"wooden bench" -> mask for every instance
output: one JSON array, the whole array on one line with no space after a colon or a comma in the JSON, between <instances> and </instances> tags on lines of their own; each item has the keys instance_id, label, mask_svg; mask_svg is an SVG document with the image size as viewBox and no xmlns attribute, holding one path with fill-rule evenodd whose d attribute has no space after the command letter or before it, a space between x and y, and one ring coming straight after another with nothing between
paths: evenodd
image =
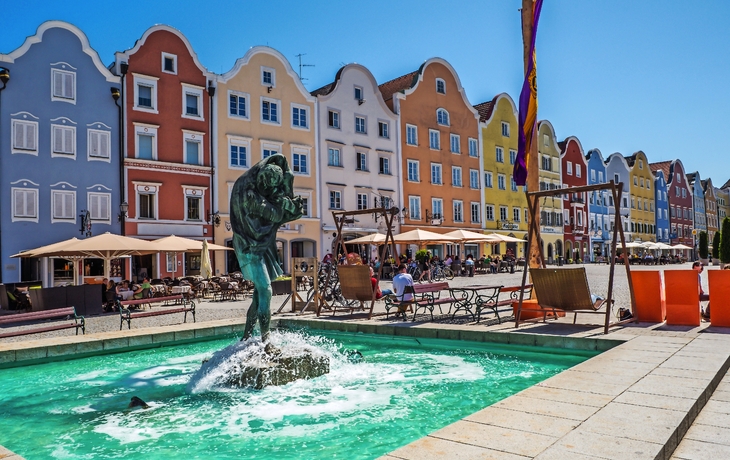
<instances>
[{"instance_id":1,"label":"wooden bench","mask_svg":"<svg viewBox=\"0 0 730 460\"><path fill-rule=\"evenodd\" d=\"M519 303L521 286L511 286L507 287L502 287L499 294L509 294L509 298L500 300L493 304L487 304L482 309L487 308L492 309L498 320L498 324L501 324L501 317L500 319L498 308L508 306L512 308L515 302ZM532 291L532 284L525 284L523 301L531 299ZM513 307L513 315L516 315L516 309Z\"/></svg>"},{"instance_id":2,"label":"wooden bench","mask_svg":"<svg viewBox=\"0 0 730 460\"><path fill-rule=\"evenodd\" d=\"M75 328L77 336L79 327L85 335L85 317L76 315L75 307L64 308L33 312L28 313L12 314L0 316L0 325L12 325L19 323L40 320L45 320L61 318L73 317L74 322L30 329L17 330L10 332L0 333L0 338L19 336L71 328Z\"/></svg>"},{"instance_id":3,"label":"wooden bench","mask_svg":"<svg viewBox=\"0 0 730 460\"><path fill-rule=\"evenodd\" d=\"M405 314L404 307L413 308L413 320L414 322L419 309L429 310L431 314L431 319L433 320L433 309L438 306L441 313L443 314L441 306L445 304L449 304L449 312L452 304L458 300L451 296L451 290L448 283L444 282L436 282L437 283L414 284L412 293L414 294L413 300L407 301L403 301L399 300L400 295L394 295L385 297L386 318L391 308L398 308L400 312ZM442 298L441 294L443 291L448 292L448 296ZM407 290L404 294L410 293Z\"/></svg>"},{"instance_id":4,"label":"wooden bench","mask_svg":"<svg viewBox=\"0 0 730 460\"><path fill-rule=\"evenodd\" d=\"M131 329L131 319L135 318L146 317L178 313L184 313L184 321L186 323L187 313L191 311L195 323L195 306L194 301L188 299L182 294L177 295L152 298L127 300L119 302L120 324L120 331L123 327L123 322L127 321L128 325L128 329ZM146 305L150 305L150 310L146 311L131 311L131 306ZM161 309L152 310L151 302L164 302ZM176 303L173 305L168 304L172 301Z\"/></svg>"}]
</instances>

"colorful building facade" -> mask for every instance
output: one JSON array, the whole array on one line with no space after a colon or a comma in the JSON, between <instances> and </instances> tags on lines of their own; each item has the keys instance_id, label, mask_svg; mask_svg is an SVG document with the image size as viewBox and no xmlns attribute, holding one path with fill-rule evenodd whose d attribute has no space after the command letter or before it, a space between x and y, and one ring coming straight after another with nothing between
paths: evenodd
<instances>
[{"instance_id":1,"label":"colorful building facade","mask_svg":"<svg viewBox=\"0 0 730 460\"><path fill-rule=\"evenodd\" d=\"M594 191L588 194L588 200L589 224L588 231L590 252L587 255L591 261L596 261L603 256L604 258L610 253L610 243L612 234L609 232L610 226L608 199L610 192L606 190L601 191ZM601 184L606 183L606 172L604 160L599 149L592 149L586 155L586 161L589 175L588 180L589 185Z\"/></svg>"},{"instance_id":2,"label":"colorful building facade","mask_svg":"<svg viewBox=\"0 0 730 460\"><path fill-rule=\"evenodd\" d=\"M304 214L302 218L281 227L277 233L277 247L279 262L285 271L290 270L289 263L292 257L318 257L321 231L320 218L320 197L317 172L316 134L318 126L315 114L315 98L309 94L285 57L270 47L257 46L250 49L242 58L238 59L232 69L217 78L217 98L215 132L216 144L216 205L223 225L215 227L215 240L217 244L232 246L232 229L230 223L230 197L235 180L252 165L273 154L284 154L294 175L294 193L302 197ZM217 275L240 270L232 251L227 257L216 258L214 271Z\"/></svg>"},{"instance_id":3,"label":"colorful building facade","mask_svg":"<svg viewBox=\"0 0 730 460\"><path fill-rule=\"evenodd\" d=\"M653 189L655 177L649 166L647 158L643 151L639 151L626 158L626 162L630 169L630 190L629 188L631 208L630 210L631 216L631 230L634 241L640 242L655 241L655 195Z\"/></svg>"},{"instance_id":4,"label":"colorful building facade","mask_svg":"<svg viewBox=\"0 0 730 460\"><path fill-rule=\"evenodd\" d=\"M668 190L663 170L659 170L655 172L654 188L655 200L655 218L656 240L658 242L669 244L670 242L669 236L670 230L669 209Z\"/></svg>"},{"instance_id":5,"label":"colorful building facade","mask_svg":"<svg viewBox=\"0 0 730 460\"><path fill-rule=\"evenodd\" d=\"M669 237L671 245L682 244L689 247L693 247L693 237L692 233L693 225L693 196L687 180L683 165L680 160L669 161L659 162L650 164L651 169L656 172L661 170L667 178L668 176L667 185L669 212L669 218L670 228ZM681 252L687 257L691 254L688 249Z\"/></svg>"},{"instance_id":6,"label":"colorful building facade","mask_svg":"<svg viewBox=\"0 0 730 460\"><path fill-rule=\"evenodd\" d=\"M522 239L526 239L528 219L527 199L523 187L518 187L513 178L513 170L518 148L518 139L516 134L518 130L518 113L514 102L510 96L505 93L500 93L493 100L473 106L479 111L482 142L484 213L484 226L487 233L496 233ZM487 253L493 251L498 254L505 254L508 248L518 257L524 257L524 244L510 243L502 243L487 247ZM480 174L478 170L470 170L470 186L474 188L479 187ZM508 183L509 187L501 186Z\"/></svg>"},{"instance_id":7,"label":"colorful building facade","mask_svg":"<svg viewBox=\"0 0 730 460\"><path fill-rule=\"evenodd\" d=\"M587 213L586 192L570 193L563 195L563 230L565 246L565 256L569 262L579 263L589 258L589 237L587 233L588 224ZM581 143L576 137L571 136L558 144L561 152L561 171L562 185L566 187L575 187L588 185L588 167Z\"/></svg>"},{"instance_id":8,"label":"colorful building facade","mask_svg":"<svg viewBox=\"0 0 730 460\"><path fill-rule=\"evenodd\" d=\"M564 256L563 237L563 200L559 197L543 199L540 205L540 225L542 250L547 263L554 263ZM546 120L538 121L537 133L538 151L540 161L539 168L539 174L540 190L549 190L562 188L560 150L555 137L555 131L551 123Z\"/></svg>"},{"instance_id":9,"label":"colorful building facade","mask_svg":"<svg viewBox=\"0 0 730 460\"><path fill-rule=\"evenodd\" d=\"M120 95L120 79L106 68L82 31L71 24L59 21L48 21L40 25L35 34L28 37L20 47L6 54L0 54L0 66L8 70L9 78L0 95L0 188L3 198L0 204L0 246L2 283L41 280L45 286L73 283L79 276L91 278L104 276L103 262L99 260L87 261L88 270L82 271L71 262L59 259L11 258L12 254L75 237L81 238L106 232L119 233L120 225L116 216L120 203L119 108L114 102Z\"/></svg>"},{"instance_id":10,"label":"colorful building facade","mask_svg":"<svg viewBox=\"0 0 730 460\"><path fill-rule=\"evenodd\" d=\"M689 185L689 190L692 195L693 201L692 209L693 225L692 231L694 252L693 257L695 259L699 258L699 236L701 232L707 232L707 224L704 189L701 182L702 182L698 172L685 174Z\"/></svg>"},{"instance_id":11,"label":"colorful building facade","mask_svg":"<svg viewBox=\"0 0 730 460\"><path fill-rule=\"evenodd\" d=\"M712 178L701 181L705 198L705 203L706 221L709 245L712 246L715 234L719 229L718 209L717 202L717 196L715 193L715 188L712 183Z\"/></svg>"},{"instance_id":12,"label":"colorful building facade","mask_svg":"<svg viewBox=\"0 0 730 460\"><path fill-rule=\"evenodd\" d=\"M622 184L622 194L619 203L615 203L613 197L609 195L609 217L610 227L612 231L615 229L615 206L619 206L619 213L621 217L621 223L617 223L623 227L624 235L627 243L633 240L631 229L631 217L629 204L630 202L630 169L625 159L620 153L616 152L609 156L606 160L606 165L607 181L613 181L617 184Z\"/></svg>"},{"instance_id":13,"label":"colorful building facade","mask_svg":"<svg viewBox=\"0 0 730 460\"><path fill-rule=\"evenodd\" d=\"M714 190L717 200L718 226L721 232L722 226L722 222L726 217L730 216L730 189L726 188L717 188L716 186L715 191Z\"/></svg>"}]
</instances>

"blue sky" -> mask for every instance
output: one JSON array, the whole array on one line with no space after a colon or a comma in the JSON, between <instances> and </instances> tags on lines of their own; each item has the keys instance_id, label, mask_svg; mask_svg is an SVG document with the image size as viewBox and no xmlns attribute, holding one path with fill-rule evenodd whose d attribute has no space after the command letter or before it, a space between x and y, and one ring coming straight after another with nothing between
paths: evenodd
<instances>
[{"instance_id":1,"label":"blue sky","mask_svg":"<svg viewBox=\"0 0 730 460\"><path fill-rule=\"evenodd\" d=\"M16 48L46 19L68 20L82 29L105 63L111 62L115 51L130 48L148 27L159 22L179 28L190 40L202 63L215 73L226 72L252 45L270 45L284 54L296 68L298 53L305 53L304 62L316 66L304 68L305 86L311 91L331 81L340 66L353 61L367 66L381 83L416 69L424 60L434 56L445 58L456 68L472 105L491 99L498 93L507 92L517 101L522 81L522 50L519 12L520 0L444 1L421 0L322 1L145 1L110 2L77 0L70 2L28 0L6 4L0 16L0 52L6 53ZM730 161L727 124L722 117L730 105L727 77L730 73L730 29L725 18L730 17L730 2L720 0L696 2L645 0L544 0L538 39L539 118L551 120L560 141L570 135L578 136L585 150L598 147L605 156L618 151L627 156L642 149L652 162L680 158L689 172L698 170L703 179L711 176L716 187L730 179Z\"/></svg>"}]
</instances>

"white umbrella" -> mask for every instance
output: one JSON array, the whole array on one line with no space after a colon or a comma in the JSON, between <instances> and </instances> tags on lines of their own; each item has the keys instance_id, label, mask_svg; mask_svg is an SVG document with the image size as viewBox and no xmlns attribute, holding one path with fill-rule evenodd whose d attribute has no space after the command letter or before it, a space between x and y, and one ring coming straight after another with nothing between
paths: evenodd
<instances>
[{"instance_id":1,"label":"white umbrella","mask_svg":"<svg viewBox=\"0 0 730 460\"><path fill-rule=\"evenodd\" d=\"M668 250L673 248L669 245L665 243L660 242L655 244L656 248L656 249L663 250Z\"/></svg>"},{"instance_id":2,"label":"white umbrella","mask_svg":"<svg viewBox=\"0 0 730 460\"><path fill-rule=\"evenodd\" d=\"M484 240L490 242L513 242L517 243L518 242L525 243L528 241L521 239L517 238L506 235L502 235L497 233L492 233L484 236Z\"/></svg>"},{"instance_id":3,"label":"white umbrella","mask_svg":"<svg viewBox=\"0 0 730 460\"><path fill-rule=\"evenodd\" d=\"M683 244L676 244L678 245L671 246L671 249L685 250L689 250L693 248L687 246Z\"/></svg>"},{"instance_id":4,"label":"white umbrella","mask_svg":"<svg viewBox=\"0 0 730 460\"><path fill-rule=\"evenodd\" d=\"M451 243L459 241L457 238L424 230L419 228L394 236L394 241L397 243L411 243L415 244L436 243Z\"/></svg>"},{"instance_id":5,"label":"white umbrella","mask_svg":"<svg viewBox=\"0 0 730 460\"><path fill-rule=\"evenodd\" d=\"M617 248L622 249L627 248L625 249L636 248L645 248L641 244L633 242L630 242L623 246L619 243L618 245L617 243Z\"/></svg>"},{"instance_id":6,"label":"white umbrella","mask_svg":"<svg viewBox=\"0 0 730 460\"><path fill-rule=\"evenodd\" d=\"M459 229L461 230L455 230L451 232L444 234L458 239L464 242L482 242L486 240L486 235L482 233L472 232L474 231L465 230Z\"/></svg>"},{"instance_id":7,"label":"white umbrella","mask_svg":"<svg viewBox=\"0 0 730 460\"><path fill-rule=\"evenodd\" d=\"M343 242L346 244L373 244L377 245L385 243L386 235L378 233L374 233L365 236L346 241Z\"/></svg>"},{"instance_id":8,"label":"white umbrella","mask_svg":"<svg viewBox=\"0 0 730 460\"><path fill-rule=\"evenodd\" d=\"M211 277L212 273L212 269L210 257L207 240L203 240L201 252L201 263L200 274L203 279L207 279Z\"/></svg>"}]
</instances>

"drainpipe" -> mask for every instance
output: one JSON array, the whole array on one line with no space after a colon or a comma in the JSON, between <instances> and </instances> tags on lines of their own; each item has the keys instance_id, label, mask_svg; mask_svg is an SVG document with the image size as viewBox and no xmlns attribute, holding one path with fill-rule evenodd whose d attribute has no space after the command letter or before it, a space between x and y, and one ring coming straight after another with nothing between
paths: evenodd
<instances>
[{"instance_id":1,"label":"drainpipe","mask_svg":"<svg viewBox=\"0 0 730 460\"><path fill-rule=\"evenodd\" d=\"M214 141L215 137L214 124L214 98L216 90L212 80L208 80L209 110L209 119L210 133L209 137L210 161L210 166L211 170L210 175L211 184L210 191L210 202L209 215L211 216L210 223L213 223L211 230L213 234L211 236L214 243L215 241L215 198L215 192L216 188L215 177L215 158ZM211 263L211 275L215 274L214 270L215 264L215 251Z\"/></svg>"},{"instance_id":2,"label":"drainpipe","mask_svg":"<svg viewBox=\"0 0 730 460\"><path fill-rule=\"evenodd\" d=\"M115 103L118 107L119 131L119 157L120 163L119 167L120 183L120 187L119 191L120 195L120 221L121 225L120 229L122 237L126 235L126 212L122 212L122 203L126 203L124 198L126 186L125 181L124 168L125 154L124 147L125 143L124 118L124 103L126 102L125 79L126 74L128 70L128 63L120 63L121 83L120 90L122 98L122 104L118 104L119 97L115 97Z\"/></svg>"},{"instance_id":3,"label":"drainpipe","mask_svg":"<svg viewBox=\"0 0 730 460\"><path fill-rule=\"evenodd\" d=\"M2 86L0 89L0 97L2 92L6 87L6 85L10 78L10 74L9 69L5 68L0 68L0 82L2 82ZM1 233L2 225L0 225L0 264L2 261L2 240ZM0 266L0 283L3 283L2 277L3 271L3 267ZM1 199L0 202L1 204Z\"/></svg>"}]
</instances>

